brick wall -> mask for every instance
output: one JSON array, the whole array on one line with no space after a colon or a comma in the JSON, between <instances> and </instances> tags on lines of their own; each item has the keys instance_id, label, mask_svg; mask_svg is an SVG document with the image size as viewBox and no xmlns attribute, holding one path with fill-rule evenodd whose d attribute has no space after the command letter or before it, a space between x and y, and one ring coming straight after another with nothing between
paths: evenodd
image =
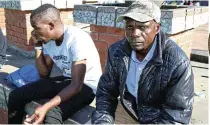
<instances>
[{"instance_id":1,"label":"brick wall","mask_svg":"<svg viewBox=\"0 0 210 125\"><path fill-rule=\"evenodd\" d=\"M30 39L31 35L30 35L33 28L31 27L30 22L30 17L31 11L23 11L19 10L5 9L5 13L6 23L5 21L6 29L6 34L8 42L19 48L20 48L26 51L33 51L33 47L32 42ZM72 13L73 9L67 9L63 10L59 10L61 11L61 18L65 25L66 24L73 24L73 18Z\"/></svg>"},{"instance_id":2,"label":"brick wall","mask_svg":"<svg viewBox=\"0 0 210 125\"><path fill-rule=\"evenodd\" d=\"M106 60L108 47L115 42L124 38L124 30L119 28L111 27L100 26L94 25L90 25L90 29L91 33L90 34L96 46L96 47L98 50L100 57L101 64L102 68L103 71L104 69L104 68Z\"/></svg>"},{"instance_id":3,"label":"brick wall","mask_svg":"<svg viewBox=\"0 0 210 125\"><path fill-rule=\"evenodd\" d=\"M107 54L107 50L109 46L110 45L115 42L124 38L124 29L119 28L107 27L103 26L91 25L90 28L91 33L90 34L98 50L100 56L102 68L104 71L104 68L106 60ZM190 58L191 49L192 45L193 32L194 30L192 29L190 30L189 30L179 33L173 35L169 35L169 37L176 41L177 44L182 48L189 58Z\"/></svg>"},{"instance_id":4,"label":"brick wall","mask_svg":"<svg viewBox=\"0 0 210 125\"><path fill-rule=\"evenodd\" d=\"M6 30L5 23L5 9L1 8L0 9L0 28L3 32L3 34ZM4 35L5 35L5 34L4 33Z\"/></svg>"}]
</instances>

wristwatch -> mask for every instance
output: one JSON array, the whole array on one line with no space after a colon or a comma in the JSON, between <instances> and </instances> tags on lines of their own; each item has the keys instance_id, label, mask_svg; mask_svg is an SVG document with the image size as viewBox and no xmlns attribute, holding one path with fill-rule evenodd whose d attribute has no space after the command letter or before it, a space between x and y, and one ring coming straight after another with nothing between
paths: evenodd
<instances>
[{"instance_id":1,"label":"wristwatch","mask_svg":"<svg viewBox=\"0 0 210 125\"><path fill-rule=\"evenodd\" d=\"M42 42L40 41L38 41L35 46L34 49L37 50L42 50L43 49Z\"/></svg>"},{"instance_id":2,"label":"wristwatch","mask_svg":"<svg viewBox=\"0 0 210 125\"><path fill-rule=\"evenodd\" d=\"M35 46L34 49L37 50L42 50L44 48L41 46Z\"/></svg>"}]
</instances>

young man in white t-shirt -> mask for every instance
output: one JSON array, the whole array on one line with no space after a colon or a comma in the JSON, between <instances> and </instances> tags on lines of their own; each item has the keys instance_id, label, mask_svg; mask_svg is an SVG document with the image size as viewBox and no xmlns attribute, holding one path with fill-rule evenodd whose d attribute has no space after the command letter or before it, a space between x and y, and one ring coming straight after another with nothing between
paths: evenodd
<instances>
[{"instance_id":1,"label":"young man in white t-shirt","mask_svg":"<svg viewBox=\"0 0 210 125\"><path fill-rule=\"evenodd\" d=\"M61 124L61 123L80 109L91 103L94 99L97 87L98 81L102 73L101 68L99 56L96 48L90 36L85 32L80 29L73 26L69 26L65 25L61 22L59 10L53 6L49 4L44 4L33 11L30 18L31 20L31 24L34 29L32 33L33 38L37 40L36 47L36 65L40 75L43 79L35 83L26 85L11 92L9 96L8 109L8 124L21 124L23 118L24 112L24 108L25 104L33 100L39 100L45 98L51 99L39 107L38 107L32 115L27 117L24 122L26 124L30 123L34 124L45 123ZM51 78L49 76L54 63L56 65L63 71L63 76ZM57 106L55 116L48 117L45 119L47 112Z\"/></svg>"}]
</instances>

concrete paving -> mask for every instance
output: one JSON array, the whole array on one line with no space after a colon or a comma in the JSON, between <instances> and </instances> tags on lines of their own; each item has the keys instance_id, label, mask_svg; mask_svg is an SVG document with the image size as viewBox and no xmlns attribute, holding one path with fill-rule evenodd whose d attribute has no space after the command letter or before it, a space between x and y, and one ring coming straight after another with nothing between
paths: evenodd
<instances>
[{"instance_id":1,"label":"concrete paving","mask_svg":"<svg viewBox=\"0 0 210 125\"><path fill-rule=\"evenodd\" d=\"M191 63L194 75L195 83L194 82L195 96L194 105L193 109L192 120L191 120L193 124L208 124L208 98L209 100L208 92L209 94L208 85L209 87L208 81L209 77L208 72L209 71L208 66L209 68L208 64L196 62L195 61L191 61Z\"/></svg>"}]
</instances>

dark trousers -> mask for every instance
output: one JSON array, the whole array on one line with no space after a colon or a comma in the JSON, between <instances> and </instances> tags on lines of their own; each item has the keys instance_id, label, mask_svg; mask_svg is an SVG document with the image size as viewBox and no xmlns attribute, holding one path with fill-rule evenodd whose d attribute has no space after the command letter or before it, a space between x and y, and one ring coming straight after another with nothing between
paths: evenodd
<instances>
[{"instance_id":1,"label":"dark trousers","mask_svg":"<svg viewBox=\"0 0 210 125\"><path fill-rule=\"evenodd\" d=\"M24 114L25 116L24 108L26 104L32 101L37 101L41 99L50 99L54 97L56 95L63 89L70 84L71 84L71 80L68 78L61 76L57 77L56 77L38 81L38 82L26 85L22 87L16 89L11 92L9 96L8 105L8 123L11 124L21 124L23 120ZM86 106L90 104L93 100L95 96L91 88L84 84L80 92L78 93L72 98L62 103L57 107L52 109L55 113L51 114L48 113L45 118L44 123L59 124L60 124L71 116L76 112Z\"/></svg>"}]
</instances>

